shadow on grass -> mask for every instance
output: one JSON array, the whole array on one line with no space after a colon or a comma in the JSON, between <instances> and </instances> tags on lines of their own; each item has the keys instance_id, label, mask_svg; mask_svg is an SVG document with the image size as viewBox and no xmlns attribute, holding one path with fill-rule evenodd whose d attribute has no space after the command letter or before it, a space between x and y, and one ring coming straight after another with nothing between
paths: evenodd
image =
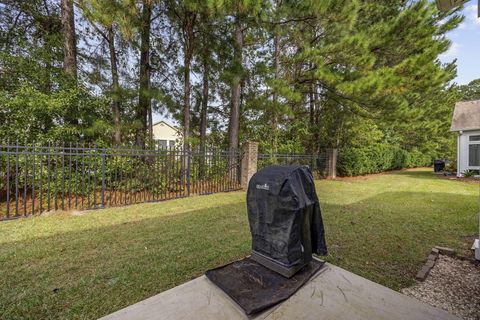
<instances>
[{"instance_id":1,"label":"shadow on grass","mask_svg":"<svg viewBox=\"0 0 480 320\"><path fill-rule=\"evenodd\" d=\"M346 205L326 204L322 206L326 228L327 243L330 255L327 260L350 271L397 290L413 283L414 277L432 247L438 245L456 248L463 254L470 254L469 249L471 243L465 241L465 236L473 234L478 230L477 203L478 198L474 196L448 193L412 192L386 192L364 200Z\"/></svg>"},{"instance_id":2,"label":"shadow on grass","mask_svg":"<svg viewBox=\"0 0 480 320\"><path fill-rule=\"evenodd\" d=\"M9 319L39 318L57 319L97 318L156 294L204 273L208 269L245 256L250 253L250 238L245 203L231 205L192 211L170 216L159 216L116 225L60 234L51 237L37 238L29 242L13 242L0 246L0 263L2 270L0 281L0 314ZM411 283L414 275L429 249L434 245L461 246L461 237L476 230L476 214L471 214L471 209L475 207L477 197L444 193L388 192L347 205L326 204L322 205L331 262L375 281L396 289Z\"/></svg>"},{"instance_id":3,"label":"shadow on grass","mask_svg":"<svg viewBox=\"0 0 480 320\"><path fill-rule=\"evenodd\" d=\"M73 232L92 229L107 228L113 227L127 223L131 223L143 220L160 218L168 216L173 216L205 209L205 210L221 206L234 206L243 203L245 200L235 196L236 192L229 193L219 193L214 195L170 200L166 201L127 205L102 209L95 209L79 211L53 211L37 216L33 216L19 219L0 222L0 249L5 244L20 241L36 241L42 238Z\"/></svg>"},{"instance_id":4,"label":"shadow on grass","mask_svg":"<svg viewBox=\"0 0 480 320\"><path fill-rule=\"evenodd\" d=\"M174 286L200 275L208 269L248 254L250 245L249 231L244 205L227 205L221 207L192 211L176 215L151 218L117 225L60 234L52 237L37 238L29 242L14 242L0 246L0 263L2 270L0 281L0 314L10 319L96 318Z\"/></svg>"}]
</instances>

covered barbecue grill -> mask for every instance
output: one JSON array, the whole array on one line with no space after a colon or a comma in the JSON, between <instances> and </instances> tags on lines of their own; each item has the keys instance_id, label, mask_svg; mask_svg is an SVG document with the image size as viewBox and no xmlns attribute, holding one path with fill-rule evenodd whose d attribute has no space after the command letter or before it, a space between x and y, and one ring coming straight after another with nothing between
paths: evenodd
<instances>
[{"instance_id":1,"label":"covered barbecue grill","mask_svg":"<svg viewBox=\"0 0 480 320\"><path fill-rule=\"evenodd\" d=\"M312 252L321 255L327 254L323 225L318 198L316 194L313 177L309 168L305 166L269 166L257 172L251 179L248 186L247 201L248 215L252 237L252 259L268 268L273 270L287 277L291 277L298 271L312 260Z\"/></svg>"}]
</instances>

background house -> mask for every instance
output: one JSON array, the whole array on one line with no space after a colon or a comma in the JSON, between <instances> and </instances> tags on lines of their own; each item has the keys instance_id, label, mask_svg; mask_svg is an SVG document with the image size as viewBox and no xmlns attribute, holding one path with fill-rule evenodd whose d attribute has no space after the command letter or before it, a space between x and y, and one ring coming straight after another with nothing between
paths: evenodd
<instances>
[{"instance_id":1,"label":"background house","mask_svg":"<svg viewBox=\"0 0 480 320\"><path fill-rule=\"evenodd\" d=\"M457 145L457 176L461 176L467 170L480 170L480 100L470 101L459 102L456 104L452 121L451 130L458 132Z\"/></svg>"},{"instance_id":2,"label":"background house","mask_svg":"<svg viewBox=\"0 0 480 320\"><path fill-rule=\"evenodd\" d=\"M153 138L157 143L160 146L165 148L169 147L173 147L177 144L183 142L183 135L180 129L176 128L169 124L164 121L160 121L153 124Z\"/></svg>"}]
</instances>

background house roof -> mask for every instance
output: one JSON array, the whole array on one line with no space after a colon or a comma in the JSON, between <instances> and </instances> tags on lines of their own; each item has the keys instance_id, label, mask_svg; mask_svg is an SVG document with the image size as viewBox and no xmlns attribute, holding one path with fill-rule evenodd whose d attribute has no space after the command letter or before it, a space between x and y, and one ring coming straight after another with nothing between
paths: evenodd
<instances>
[{"instance_id":1,"label":"background house roof","mask_svg":"<svg viewBox=\"0 0 480 320\"><path fill-rule=\"evenodd\" d=\"M456 131L469 130L480 129L480 100L476 100L474 101L465 101L456 103L451 126L451 131Z\"/></svg>"},{"instance_id":2,"label":"background house roof","mask_svg":"<svg viewBox=\"0 0 480 320\"><path fill-rule=\"evenodd\" d=\"M174 126L169 124L166 122L162 120L152 124L152 126L157 126L155 125L163 124L171 128L176 131L180 134L183 135L183 132L178 128Z\"/></svg>"}]
</instances>

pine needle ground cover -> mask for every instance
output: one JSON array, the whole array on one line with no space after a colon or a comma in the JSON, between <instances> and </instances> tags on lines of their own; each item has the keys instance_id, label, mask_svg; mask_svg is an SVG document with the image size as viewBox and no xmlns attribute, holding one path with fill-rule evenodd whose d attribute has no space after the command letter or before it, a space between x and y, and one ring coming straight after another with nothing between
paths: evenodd
<instances>
[{"instance_id":1,"label":"pine needle ground cover","mask_svg":"<svg viewBox=\"0 0 480 320\"><path fill-rule=\"evenodd\" d=\"M248 255L250 250L250 237L247 219L244 192L233 192L124 207L78 212L64 212L0 223L0 314L2 319L90 319L102 316L151 296L201 275L208 269ZM477 230L477 215L478 185L436 178L430 170L424 169L333 181L317 181L317 190L321 203L330 253L328 261L367 278L397 290L413 283L415 274L434 245L450 246L467 255L471 237Z\"/></svg>"}]
</instances>

